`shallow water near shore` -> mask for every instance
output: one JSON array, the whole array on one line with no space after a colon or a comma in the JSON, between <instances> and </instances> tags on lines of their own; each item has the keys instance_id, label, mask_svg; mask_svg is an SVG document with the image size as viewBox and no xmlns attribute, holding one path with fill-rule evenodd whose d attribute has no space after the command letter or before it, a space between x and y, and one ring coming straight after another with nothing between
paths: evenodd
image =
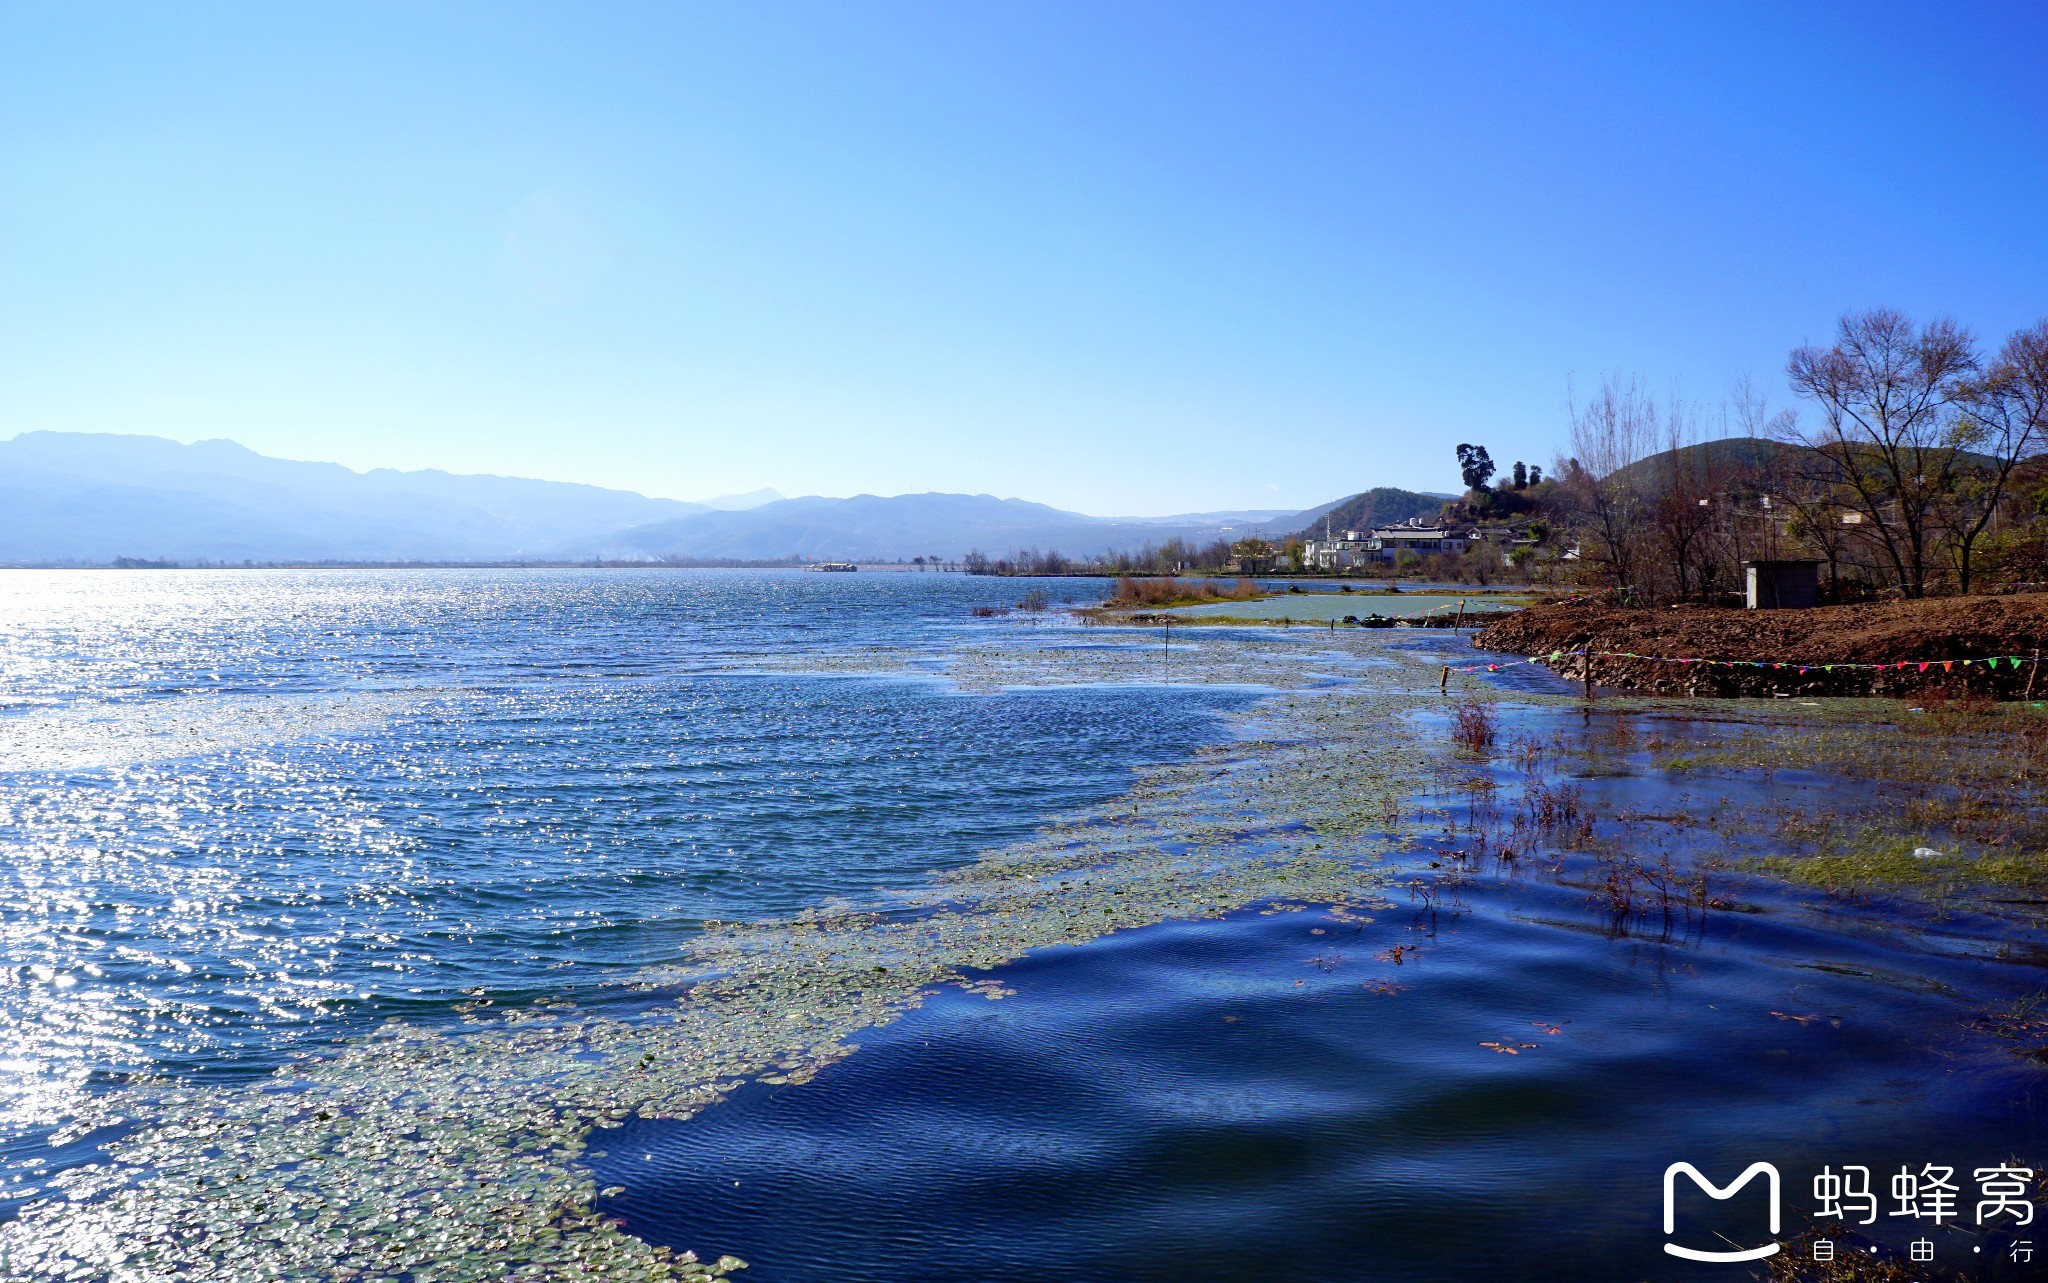
<instances>
[{"instance_id":1,"label":"shallow water near shore","mask_svg":"<svg viewBox=\"0 0 2048 1283\"><path fill-rule=\"evenodd\" d=\"M730 1243L775 1279L1031 1280L1053 1263L1077 1276L1167 1280L1215 1274L1352 1280L1678 1278L1693 1268L1663 1253L1661 1176L1677 1160L1726 1177L1764 1160L1784 1173L1788 1234L1816 1210L1811 1177L1852 1164L1884 1175L1934 1164L1965 1172L2048 1154L2047 1024L2000 1019L2048 983L2037 907L1997 913L1894 901L1843 902L1735 870L1715 874L1713 907L1613 912L1591 856L1472 856L1470 836L1423 839L1391 853L1385 897L1369 916L1292 902L1041 951L992 973L1001 1001L958 992L935 999L800 1090L753 1086L697 1119L628 1123L595 1160L609 1213L657 1241ZM2010 1255L2025 1229L1968 1224L1885 1217L1836 1238L1896 1265L1929 1232L1941 1267L1989 1279L2039 1276ZM1696 805L1752 805L1781 785L1661 778L1640 751L1582 783L1650 827ZM1589 739L1612 736L1607 714L1551 708L1510 713L1509 725ZM1694 1207L1692 1231L1758 1237L1756 1220ZM1808 776L1788 786L1844 801L1858 785ZM1714 734L1667 709L1648 716L1664 735ZM1698 831L1678 839L1698 849L1718 840Z\"/></svg>"},{"instance_id":2,"label":"shallow water near shore","mask_svg":"<svg viewBox=\"0 0 2048 1283\"><path fill-rule=\"evenodd\" d=\"M1313 911L1154 927L1024 961L995 975L1015 995L994 1003L964 993L935 1000L802 1088L756 1087L686 1123L633 1123L606 1138L597 1179L625 1191L600 1205L635 1233L679 1244L721 1243L776 1280L1026 1280L1057 1270L1086 1278L1278 1277L1367 1280L1508 1277L1538 1279L1676 1277L1661 1249L1660 1175L1678 1158L1725 1176L1765 1159L1790 1176L1855 1162L1886 1173L1935 1161L1980 1166L2048 1145L2037 1072L1990 1039L1965 1035L1975 963L1758 917L1690 939L1609 938L1573 891L1525 886L1467 888L1458 914L1401 906L1361 925ZM1943 1255L1961 1265L1984 1239L1958 1240ZM1397 968L1379 956L1396 946L1418 950ZM1788 1205L1812 1203L1794 1183Z\"/></svg>"},{"instance_id":3,"label":"shallow water near shore","mask_svg":"<svg viewBox=\"0 0 2048 1283\"><path fill-rule=\"evenodd\" d=\"M968 613L1021 592L1015 581L690 572L439 572L417 575L136 576L120 609L56 576L8 639L0 791L15 884L0 919L23 965L0 1006L32 1051L9 1066L13 1207L46 1197L57 1167L116 1160L0 1234L0 1250L118 1278L107 1235L186 1276L331 1275L339 1241L365 1276L407 1274L405 1242L433 1243L442 1276L491 1278L523 1260L608 1261L622 1277L665 1277L644 1244L745 1258L761 1280L1272 1277L1335 1279L1685 1277L1661 1251L1660 1174L1681 1159L1723 1179L1759 1159L1782 1166L1791 1216L1820 1165L1975 1167L2048 1155L2029 995L2047 987L2034 912L1834 898L1741 873L1717 875L1712 906L1613 913L1594 857L1571 849L1474 854L1475 811L1514 805L1517 767L1453 754L1437 666L1470 653L1457 635L1227 628L1180 635ZM1572 778L1594 804L1633 806L1639 850L1712 845L1706 828L1658 829L1658 816L1844 783L1666 776L1634 748ZM1497 706L1504 735L1614 739L1607 717L1569 707L1566 683L1528 666L1458 681ZM241 1170L268 1184L236 1260L150 1237L149 1224L209 1206L193 1189ZM90 1116L106 1131L57 1132L88 1101L122 1101L124 1075L167 1073L204 1090ZM443 1208L396 1239L375 1199L410 1180ZM1942 1233L1943 1261L1971 1268L2004 1238ZM1715 734L1669 705L1651 714L1671 737ZM1908 1221L1873 1226L1869 1245L1903 1251ZM531 1192L533 1215L503 1213L511 1188Z\"/></svg>"}]
</instances>

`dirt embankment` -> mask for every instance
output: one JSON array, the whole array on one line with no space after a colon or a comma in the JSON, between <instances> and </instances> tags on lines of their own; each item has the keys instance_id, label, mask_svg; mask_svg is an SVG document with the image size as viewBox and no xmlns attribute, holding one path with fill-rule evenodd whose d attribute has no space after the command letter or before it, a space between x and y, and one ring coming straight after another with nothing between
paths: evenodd
<instances>
[{"instance_id":1,"label":"dirt embankment","mask_svg":"<svg viewBox=\"0 0 2048 1283\"><path fill-rule=\"evenodd\" d=\"M1536 657L1565 676L1582 677L1587 662L1598 685L1651 693L1746 697L1772 694L1909 696L1938 692L2048 698L2048 677L2036 678L2037 659L2048 646L2048 594L1893 602L1799 610L1746 611L1687 606L1658 609L1630 609L1588 605L1539 605L1499 619L1478 632L1473 643L1480 648Z\"/></svg>"}]
</instances>

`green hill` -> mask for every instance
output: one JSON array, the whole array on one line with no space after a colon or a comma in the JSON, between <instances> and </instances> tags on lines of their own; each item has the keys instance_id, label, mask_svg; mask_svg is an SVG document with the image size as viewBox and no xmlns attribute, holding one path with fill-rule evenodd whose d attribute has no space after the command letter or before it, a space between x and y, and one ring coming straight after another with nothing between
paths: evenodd
<instances>
[{"instance_id":1,"label":"green hill","mask_svg":"<svg viewBox=\"0 0 2048 1283\"><path fill-rule=\"evenodd\" d=\"M1453 496L1409 491L1391 487L1377 487L1341 500L1327 508L1297 533L1303 539L1322 537L1326 527L1331 531L1365 530L1377 525L1391 525L1417 517L1428 518L1436 516Z\"/></svg>"},{"instance_id":2,"label":"green hill","mask_svg":"<svg viewBox=\"0 0 2048 1283\"><path fill-rule=\"evenodd\" d=\"M1659 489L1672 468L1690 468L1702 480L1712 477L1726 478L1744 473L1766 478L1776 471L1825 473L1824 457L1802 445L1752 437L1730 437L1703 442L1650 455L1617 471L1616 476L1646 492ZM1995 459L1965 450L1956 458L1958 467L1985 469L1995 466Z\"/></svg>"},{"instance_id":3,"label":"green hill","mask_svg":"<svg viewBox=\"0 0 2048 1283\"><path fill-rule=\"evenodd\" d=\"M1766 472L1786 457L1787 452L1804 452L1806 448L1764 438L1748 437L1729 437L1702 442L1653 454L1618 470L1615 477L1646 490L1659 488L1673 468L1690 469L1701 478L1740 471Z\"/></svg>"}]
</instances>

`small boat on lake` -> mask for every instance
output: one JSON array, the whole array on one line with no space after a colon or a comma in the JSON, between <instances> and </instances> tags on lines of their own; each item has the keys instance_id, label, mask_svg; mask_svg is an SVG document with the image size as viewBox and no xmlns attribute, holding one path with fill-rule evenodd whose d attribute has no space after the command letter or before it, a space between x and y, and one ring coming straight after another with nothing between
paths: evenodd
<instances>
[{"instance_id":1,"label":"small boat on lake","mask_svg":"<svg viewBox=\"0 0 2048 1283\"><path fill-rule=\"evenodd\" d=\"M806 569L811 571L832 572L856 572L858 568L857 564L849 562L821 562L808 565Z\"/></svg>"}]
</instances>

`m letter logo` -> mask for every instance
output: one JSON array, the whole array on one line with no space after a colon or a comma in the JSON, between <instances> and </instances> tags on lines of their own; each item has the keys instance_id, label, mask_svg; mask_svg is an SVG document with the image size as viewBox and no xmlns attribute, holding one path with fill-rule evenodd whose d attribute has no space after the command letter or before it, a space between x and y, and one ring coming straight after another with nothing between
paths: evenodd
<instances>
[{"instance_id":1,"label":"m letter logo","mask_svg":"<svg viewBox=\"0 0 2048 1283\"><path fill-rule=\"evenodd\" d=\"M1766 1176L1769 1196L1769 1233L1774 1236L1780 1232L1780 1174L1772 1164L1760 1161L1752 1165L1726 1187L1717 1187L1690 1163L1678 1162L1668 1166L1663 1179L1664 1231L1668 1237L1676 1232L1675 1186L1677 1178L1682 1172L1713 1200L1728 1200L1760 1174ZM1757 1248L1728 1251L1702 1251L1666 1242L1664 1251L1674 1256L1700 1262L1737 1262L1761 1259L1780 1251L1779 1244L1772 1242Z\"/></svg>"}]
</instances>

